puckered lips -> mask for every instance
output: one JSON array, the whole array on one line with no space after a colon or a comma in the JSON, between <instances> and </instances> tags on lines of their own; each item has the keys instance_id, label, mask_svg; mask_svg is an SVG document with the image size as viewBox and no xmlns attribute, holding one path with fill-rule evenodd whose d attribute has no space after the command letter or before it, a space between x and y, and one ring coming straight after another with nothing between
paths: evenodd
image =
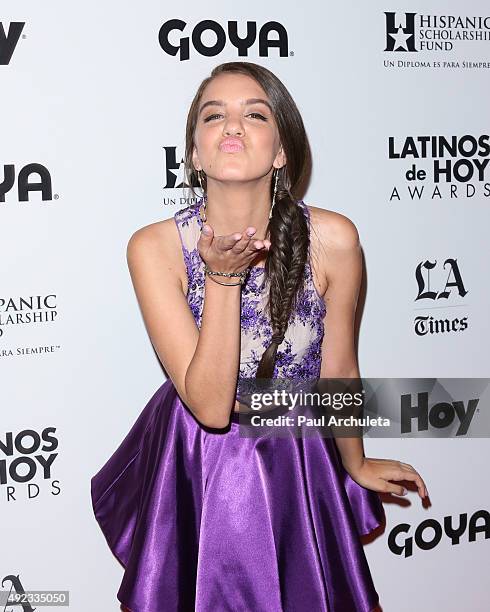
<instances>
[{"instance_id":1,"label":"puckered lips","mask_svg":"<svg viewBox=\"0 0 490 612\"><path fill-rule=\"evenodd\" d=\"M224 152L228 152L230 153L242 151L244 147L243 143L241 139L236 137L227 137L222 140L219 146L219 149Z\"/></svg>"}]
</instances>

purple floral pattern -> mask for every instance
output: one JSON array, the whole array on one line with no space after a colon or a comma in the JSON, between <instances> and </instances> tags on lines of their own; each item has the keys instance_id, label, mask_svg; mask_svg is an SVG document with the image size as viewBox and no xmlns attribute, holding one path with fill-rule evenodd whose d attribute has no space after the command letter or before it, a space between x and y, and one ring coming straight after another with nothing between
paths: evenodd
<instances>
[{"instance_id":1,"label":"purple floral pattern","mask_svg":"<svg viewBox=\"0 0 490 612\"><path fill-rule=\"evenodd\" d=\"M305 283L304 290L298 294L297 304L290 317L284 340L278 348L274 370L273 378L291 378L305 380L319 377L321 364L321 350L324 333L324 318L327 306L315 287L309 256L305 269ZM241 289L241 342L239 378L254 378L261 356L270 343L272 332L270 318L264 310L268 295L268 290L265 286L264 267L257 266L251 268ZM180 236L188 281L187 301L199 329L200 328L204 301L205 282L204 263L197 248L202 222L199 212L199 207L202 202L202 197L195 202L176 212L174 217ZM302 207L310 229L310 212L301 199L297 204Z\"/></svg>"}]
</instances>

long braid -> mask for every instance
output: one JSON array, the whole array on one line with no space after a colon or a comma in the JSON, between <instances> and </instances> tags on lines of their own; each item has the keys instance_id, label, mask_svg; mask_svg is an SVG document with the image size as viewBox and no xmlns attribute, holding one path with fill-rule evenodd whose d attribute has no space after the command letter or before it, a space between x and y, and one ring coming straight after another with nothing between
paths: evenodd
<instances>
[{"instance_id":1,"label":"long braid","mask_svg":"<svg viewBox=\"0 0 490 612\"><path fill-rule=\"evenodd\" d=\"M273 374L277 352L286 332L291 314L297 303L298 296L304 287L304 273L306 260L308 255L309 239L307 221L302 209L286 190L277 190L276 199L269 225L271 241L271 246L265 266L266 282L269 282L269 293L266 306L266 310L270 317L272 330L271 342L261 357L255 378L271 378ZM273 341L276 337L278 342Z\"/></svg>"}]
</instances>

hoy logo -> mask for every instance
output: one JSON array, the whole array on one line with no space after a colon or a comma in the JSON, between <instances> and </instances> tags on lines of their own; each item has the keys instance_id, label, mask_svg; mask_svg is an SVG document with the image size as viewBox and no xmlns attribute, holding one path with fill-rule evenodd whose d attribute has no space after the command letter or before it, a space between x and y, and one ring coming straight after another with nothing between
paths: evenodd
<instances>
[{"instance_id":1,"label":"hoy logo","mask_svg":"<svg viewBox=\"0 0 490 612\"><path fill-rule=\"evenodd\" d=\"M480 399L473 399L469 400L467 410L463 401L455 401L451 403L445 402L439 402L435 404L429 409L427 392L422 392L417 394L417 401L419 402L412 405L412 398L411 394L406 394L401 396L401 433L412 433L412 422L415 418L417 425L417 432L426 431L431 427L437 429L442 429L450 427L457 417L459 424L456 434L458 436L466 434L474 416L479 400Z\"/></svg>"},{"instance_id":2,"label":"hoy logo","mask_svg":"<svg viewBox=\"0 0 490 612\"><path fill-rule=\"evenodd\" d=\"M415 17L416 13L407 13L385 12L386 22L386 46L385 51L395 51L416 52L415 43Z\"/></svg>"},{"instance_id":3,"label":"hoy logo","mask_svg":"<svg viewBox=\"0 0 490 612\"><path fill-rule=\"evenodd\" d=\"M190 36L181 36L176 45L169 39L178 37L175 32L183 32L187 26L186 22L179 19L171 19L162 25L159 32L159 43L164 52L173 56L179 55L179 60L184 61L190 59L190 44L192 43L194 50L202 56L213 57L220 54L228 41L237 49L239 57L248 56L248 52L257 39L257 23L253 21L246 21L245 35L239 36L237 21L228 21L226 30L218 22L211 20L204 20L195 25ZM288 34L283 25L275 21L269 21L260 28L258 35L258 52L260 57L267 57L271 48L278 48L280 57L288 57ZM203 37L207 39L214 38L214 42L204 41ZM275 38L270 38L271 33Z\"/></svg>"},{"instance_id":4,"label":"hoy logo","mask_svg":"<svg viewBox=\"0 0 490 612\"><path fill-rule=\"evenodd\" d=\"M52 187L50 174L46 167L41 164L36 163L32 163L23 167L18 174L17 181L18 201L29 201L29 193L33 191L40 191L43 202L44 201L52 200ZM4 176L3 180L0 184L0 202L5 202L5 196L14 186L16 178L15 166L11 163L4 166ZM39 180L35 181L31 179L33 174L38 175Z\"/></svg>"},{"instance_id":5,"label":"hoy logo","mask_svg":"<svg viewBox=\"0 0 490 612\"><path fill-rule=\"evenodd\" d=\"M7 65L9 64L14 51L16 47L22 31L25 25L25 22L10 22L8 32L6 35L4 23L0 21L0 65Z\"/></svg>"}]
</instances>

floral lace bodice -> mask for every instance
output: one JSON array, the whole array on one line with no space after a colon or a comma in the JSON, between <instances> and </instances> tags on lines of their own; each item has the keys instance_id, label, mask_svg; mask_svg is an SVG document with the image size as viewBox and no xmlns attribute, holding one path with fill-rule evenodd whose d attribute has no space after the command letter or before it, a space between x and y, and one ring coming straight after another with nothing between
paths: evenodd
<instances>
[{"instance_id":1,"label":"floral lace bodice","mask_svg":"<svg viewBox=\"0 0 490 612\"><path fill-rule=\"evenodd\" d=\"M298 304L291 314L284 339L278 347L274 370L273 378L313 379L319 377L321 364L321 347L324 334L323 319L326 313L326 305L315 287L309 257L305 269L305 289L298 297ZM270 343L272 332L270 318L264 311L269 291L265 286L265 275L263 266L251 267L241 290L241 340L239 378L254 378L261 356ZM199 213L199 208L203 200L199 198L196 202L178 210L173 216L179 231L188 280L187 300L197 325L200 329L204 298L205 282L204 263L197 248L197 244L203 223ZM302 200L297 203L302 207L310 229L310 212Z\"/></svg>"}]
</instances>

